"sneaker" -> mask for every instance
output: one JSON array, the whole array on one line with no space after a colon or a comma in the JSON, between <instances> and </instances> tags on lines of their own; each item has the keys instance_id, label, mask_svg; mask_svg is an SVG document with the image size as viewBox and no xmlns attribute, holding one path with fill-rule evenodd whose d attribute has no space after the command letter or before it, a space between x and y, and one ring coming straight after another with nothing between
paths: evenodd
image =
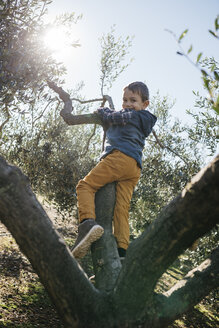
<instances>
[{"instance_id":1,"label":"sneaker","mask_svg":"<svg viewBox=\"0 0 219 328\"><path fill-rule=\"evenodd\" d=\"M123 248L118 248L119 257L124 259L126 255L126 250Z\"/></svg>"},{"instance_id":2,"label":"sneaker","mask_svg":"<svg viewBox=\"0 0 219 328\"><path fill-rule=\"evenodd\" d=\"M104 231L103 227L102 227L96 223L94 219L86 219L86 220L79 224L78 231L78 236L73 249L72 253L75 258L83 258L87 253L92 243L99 239L102 235L103 235Z\"/></svg>"}]
</instances>

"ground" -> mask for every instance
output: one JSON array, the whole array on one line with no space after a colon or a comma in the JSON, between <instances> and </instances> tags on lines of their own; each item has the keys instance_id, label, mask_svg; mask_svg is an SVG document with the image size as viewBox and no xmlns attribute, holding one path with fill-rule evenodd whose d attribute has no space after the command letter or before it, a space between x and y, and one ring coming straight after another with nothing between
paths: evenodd
<instances>
[{"instance_id":1,"label":"ground","mask_svg":"<svg viewBox=\"0 0 219 328\"><path fill-rule=\"evenodd\" d=\"M0 222L0 327L33 328L37 327L44 328L63 328L62 324L57 314L37 276L34 272L29 262L20 251L15 241L5 227ZM181 318L175 321L169 328L214 328L219 326L219 322L216 299L217 295L215 290L199 304ZM63 220L53 208L47 204L43 204L50 218L53 220L56 227L69 246L73 245L76 235L76 222L71 220ZM178 280L182 275L182 271L177 267L171 267L168 271L162 278L157 287L158 290L166 290ZM93 275L89 256L87 256L82 264L89 276Z\"/></svg>"}]
</instances>

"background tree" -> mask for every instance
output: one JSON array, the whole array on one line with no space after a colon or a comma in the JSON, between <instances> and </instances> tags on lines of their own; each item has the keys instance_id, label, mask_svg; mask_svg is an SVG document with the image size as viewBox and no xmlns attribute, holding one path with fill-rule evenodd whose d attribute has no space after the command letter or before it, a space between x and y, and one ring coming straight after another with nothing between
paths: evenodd
<instances>
[{"instance_id":1,"label":"background tree","mask_svg":"<svg viewBox=\"0 0 219 328\"><path fill-rule=\"evenodd\" d=\"M196 102L193 110L188 110L187 112L194 120L193 126L188 129L189 138L200 142L203 146L203 151L209 156L216 154L219 135L218 127L219 121L217 113L212 111L212 107L213 107L211 98L207 98L194 91L194 93L196 96ZM205 57L200 64L203 69L209 71L215 75L219 74L219 69L218 62L213 57L209 58ZM215 98L219 97L218 92L219 81L209 76L208 78L212 96Z\"/></svg>"},{"instance_id":2,"label":"background tree","mask_svg":"<svg viewBox=\"0 0 219 328\"><path fill-rule=\"evenodd\" d=\"M0 18L1 22L0 31L0 66L1 70L0 79L0 105L1 109L0 114L0 133L7 122L12 114L16 112L22 112L29 109L40 99L45 99L47 103L51 103L52 99L49 95L46 81L51 78L58 83L62 83L62 77L65 72L63 65L57 63L43 41L43 36L50 26L59 26L63 24L72 24L77 22L78 17L73 13L60 16L53 22L49 24L44 24L43 19L47 11L47 7L53 1L49 0L0 0ZM71 44L77 46L77 42Z\"/></svg>"},{"instance_id":3,"label":"background tree","mask_svg":"<svg viewBox=\"0 0 219 328\"><path fill-rule=\"evenodd\" d=\"M113 83L122 72L128 67L130 63L133 59L131 59L129 63L122 64L124 60L126 63L126 58L130 48L132 44L132 38L128 36L125 39L121 37L116 38L115 33L115 25L112 27L110 32L104 35L100 39L101 50L100 71L101 69L100 80L101 94L102 96L112 87Z\"/></svg>"}]
</instances>

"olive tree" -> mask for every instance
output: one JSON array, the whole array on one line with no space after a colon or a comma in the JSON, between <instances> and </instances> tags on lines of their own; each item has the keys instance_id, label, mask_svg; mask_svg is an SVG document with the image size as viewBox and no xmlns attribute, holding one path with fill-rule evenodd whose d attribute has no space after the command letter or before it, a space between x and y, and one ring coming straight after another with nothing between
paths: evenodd
<instances>
[{"instance_id":1,"label":"olive tree","mask_svg":"<svg viewBox=\"0 0 219 328\"><path fill-rule=\"evenodd\" d=\"M154 291L160 278L177 257L197 239L209 231L217 224L219 215L218 199L219 171L219 157L217 157L194 177L186 186L180 194L167 205L153 222L129 247L125 261L122 266L119 258L115 240L112 234L112 221L115 198L115 184L105 185L96 195L96 210L97 220L105 229L104 236L92 246L92 253L95 275L95 287L89 280L53 226L50 220L32 192L28 181L19 169L8 164L2 157L0 163L0 214L1 220L6 226L15 238L23 253L27 256L53 301L66 327L165 327L198 302L218 285L218 250L213 251L209 258L191 271L164 294ZM72 115L72 105L69 95L60 88L53 84L51 87L59 94L65 105L60 114L69 125L82 124L101 124L98 114Z\"/></svg>"}]
</instances>

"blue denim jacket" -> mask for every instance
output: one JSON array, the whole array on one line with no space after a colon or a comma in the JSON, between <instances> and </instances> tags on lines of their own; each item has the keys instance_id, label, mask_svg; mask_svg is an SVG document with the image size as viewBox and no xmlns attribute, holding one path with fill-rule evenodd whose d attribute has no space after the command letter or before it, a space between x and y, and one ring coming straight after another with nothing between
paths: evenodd
<instances>
[{"instance_id":1,"label":"blue denim jacket","mask_svg":"<svg viewBox=\"0 0 219 328\"><path fill-rule=\"evenodd\" d=\"M142 168L142 153L145 143L145 138L151 133L152 129L156 122L157 118L151 113L147 110L136 111L133 109L124 109L120 111L115 111L108 108L99 108L98 113L107 129L106 134L106 142L104 151L100 157L103 158L116 149L133 158L136 160L140 168Z\"/></svg>"}]
</instances>

